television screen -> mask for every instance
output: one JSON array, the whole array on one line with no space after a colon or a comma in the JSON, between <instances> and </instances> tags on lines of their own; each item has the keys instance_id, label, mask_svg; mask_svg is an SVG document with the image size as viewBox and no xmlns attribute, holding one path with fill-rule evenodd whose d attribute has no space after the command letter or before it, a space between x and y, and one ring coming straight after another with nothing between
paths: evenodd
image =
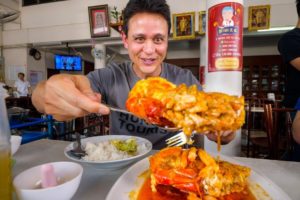
<instances>
[{"instance_id":1,"label":"television screen","mask_svg":"<svg viewBox=\"0 0 300 200\"><path fill-rule=\"evenodd\" d=\"M76 71L80 71L82 70L82 66L81 57L79 56L61 55L55 55L55 69L59 70Z\"/></svg>"}]
</instances>

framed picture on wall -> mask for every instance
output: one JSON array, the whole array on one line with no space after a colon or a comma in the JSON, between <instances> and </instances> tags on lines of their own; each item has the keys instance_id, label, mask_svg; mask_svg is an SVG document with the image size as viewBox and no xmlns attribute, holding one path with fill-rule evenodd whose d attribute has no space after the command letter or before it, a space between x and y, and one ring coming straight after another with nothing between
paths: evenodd
<instances>
[{"instance_id":1,"label":"framed picture on wall","mask_svg":"<svg viewBox=\"0 0 300 200\"><path fill-rule=\"evenodd\" d=\"M189 13L184 13L174 14L172 15L173 21L173 25L172 23L173 29L173 38L176 39L191 39L195 38L195 12L187 12Z\"/></svg>"},{"instance_id":2,"label":"framed picture on wall","mask_svg":"<svg viewBox=\"0 0 300 200\"><path fill-rule=\"evenodd\" d=\"M248 30L250 31L254 31L264 29L269 29L270 27L270 5L262 5L258 6L249 6L248 9Z\"/></svg>"},{"instance_id":3,"label":"framed picture on wall","mask_svg":"<svg viewBox=\"0 0 300 200\"><path fill-rule=\"evenodd\" d=\"M204 35L206 30L206 11L200 11L199 14L198 18L199 16L198 22L199 26L198 28L198 32L200 35Z\"/></svg>"},{"instance_id":4,"label":"framed picture on wall","mask_svg":"<svg viewBox=\"0 0 300 200\"><path fill-rule=\"evenodd\" d=\"M91 37L103 37L110 36L109 18L108 11L108 6L107 4L105 5L101 5L88 7L89 16L89 20L90 26Z\"/></svg>"}]
</instances>

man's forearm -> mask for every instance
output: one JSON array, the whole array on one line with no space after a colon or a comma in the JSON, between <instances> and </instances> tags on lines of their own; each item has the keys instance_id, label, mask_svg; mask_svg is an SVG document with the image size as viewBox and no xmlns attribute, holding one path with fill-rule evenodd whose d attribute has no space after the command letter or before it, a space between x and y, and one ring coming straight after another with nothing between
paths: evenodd
<instances>
[{"instance_id":1,"label":"man's forearm","mask_svg":"<svg viewBox=\"0 0 300 200\"><path fill-rule=\"evenodd\" d=\"M298 111L295 118L293 122L292 131L294 140L299 144L300 144L300 111Z\"/></svg>"},{"instance_id":2,"label":"man's forearm","mask_svg":"<svg viewBox=\"0 0 300 200\"><path fill-rule=\"evenodd\" d=\"M290 61L290 64L296 69L300 71L300 57L296 58L294 60Z\"/></svg>"}]
</instances>

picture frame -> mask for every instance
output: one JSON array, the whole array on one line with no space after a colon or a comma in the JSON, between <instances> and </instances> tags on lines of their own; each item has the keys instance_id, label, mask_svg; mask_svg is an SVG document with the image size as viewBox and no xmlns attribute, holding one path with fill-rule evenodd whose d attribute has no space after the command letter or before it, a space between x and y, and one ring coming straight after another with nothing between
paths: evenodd
<instances>
[{"instance_id":1,"label":"picture frame","mask_svg":"<svg viewBox=\"0 0 300 200\"><path fill-rule=\"evenodd\" d=\"M249 6L248 9L248 29L249 31L253 31L265 29L269 29L270 27L270 10L271 6L269 5L261 5L257 6Z\"/></svg>"},{"instance_id":2,"label":"picture frame","mask_svg":"<svg viewBox=\"0 0 300 200\"><path fill-rule=\"evenodd\" d=\"M88 7L89 18L90 28L91 37L93 38L98 37L105 37L110 36L109 16L108 13L108 6L106 3L105 5L101 5L93 6Z\"/></svg>"},{"instance_id":3,"label":"picture frame","mask_svg":"<svg viewBox=\"0 0 300 200\"><path fill-rule=\"evenodd\" d=\"M195 12L185 12L187 13L183 13L173 14L172 17L173 21L172 19L173 25L172 23L173 31L173 38L176 39L194 39L195 37Z\"/></svg>"},{"instance_id":4,"label":"picture frame","mask_svg":"<svg viewBox=\"0 0 300 200\"><path fill-rule=\"evenodd\" d=\"M198 14L198 34L200 35L204 35L206 31L206 11L200 11Z\"/></svg>"}]
</instances>

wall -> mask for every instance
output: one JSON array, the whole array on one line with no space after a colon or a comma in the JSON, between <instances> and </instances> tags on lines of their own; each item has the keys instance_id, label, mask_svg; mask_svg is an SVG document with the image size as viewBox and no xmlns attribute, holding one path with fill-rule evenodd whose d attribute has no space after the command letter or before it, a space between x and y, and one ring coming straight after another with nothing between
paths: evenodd
<instances>
[{"instance_id":1,"label":"wall","mask_svg":"<svg viewBox=\"0 0 300 200\"><path fill-rule=\"evenodd\" d=\"M11 74L15 72L13 71L14 67L25 67L25 74L27 78L27 47L20 47L18 48L8 48L3 51L4 62L5 68L5 79L7 84L11 86L13 86L15 80L9 77L12 77L16 74Z\"/></svg>"},{"instance_id":2,"label":"wall","mask_svg":"<svg viewBox=\"0 0 300 200\"><path fill-rule=\"evenodd\" d=\"M292 26L295 26L298 18L296 10L295 0L244 0L244 5L245 9L244 14L244 27L248 27L248 9L246 9L250 6L263 5L269 4L271 5L270 16L271 16L270 21L270 27Z\"/></svg>"},{"instance_id":3,"label":"wall","mask_svg":"<svg viewBox=\"0 0 300 200\"><path fill-rule=\"evenodd\" d=\"M8 25L6 27L3 35L4 39L4 45L22 44L54 41L77 40L90 39L88 11L88 6L96 5L109 4L110 7L117 6L119 10L124 7L127 1L108 0L91 0L87 1L77 0L70 0L61 2L43 4L34 6L21 7L21 27L23 28L17 31L16 26ZM271 9L271 27L295 25L297 18L294 0L248 0L243 2L245 2L244 27L247 27L248 16L247 7L251 5L257 5L272 4ZM205 10L206 5L206 1L192 0L179 1L177 0L168 0L172 13L177 13L181 12ZM111 30L111 37L119 37L119 34L115 30ZM196 16L196 31L198 21Z\"/></svg>"},{"instance_id":4,"label":"wall","mask_svg":"<svg viewBox=\"0 0 300 200\"><path fill-rule=\"evenodd\" d=\"M36 60L31 56L29 54L29 49L27 49L27 80L30 81L31 79L30 75L31 75L32 72L36 73L40 75L41 75L41 80L45 80L47 75L45 62L46 58L46 53L42 51L40 51L41 53L41 58L40 60ZM31 86L34 88L36 85L36 84L31 82Z\"/></svg>"},{"instance_id":5,"label":"wall","mask_svg":"<svg viewBox=\"0 0 300 200\"><path fill-rule=\"evenodd\" d=\"M268 36L262 37L250 37L244 38L244 45L243 52L244 56L264 55L279 55L279 53L277 49L277 45L278 41L281 36L281 34L279 35Z\"/></svg>"},{"instance_id":6,"label":"wall","mask_svg":"<svg viewBox=\"0 0 300 200\"><path fill-rule=\"evenodd\" d=\"M2 37L3 34L2 29L3 27L1 23L0 25L0 45L2 48L3 42L3 35ZM0 51L0 55L1 57L1 53Z\"/></svg>"},{"instance_id":7,"label":"wall","mask_svg":"<svg viewBox=\"0 0 300 200\"><path fill-rule=\"evenodd\" d=\"M4 24L3 39L5 62L5 68L16 65L16 62L21 62L27 60L21 57L21 61L16 61L17 55L23 50L22 56L27 54L27 49L23 46L34 43L43 43L59 41L90 40L88 10L88 6L107 4L108 3L110 7L117 6L119 10L124 7L127 1L109 0L91 0L87 1L77 0L69 0L61 2L43 4L34 6L20 7L21 15L20 19L13 23L8 23ZM244 27L247 27L248 17L247 6L258 5L271 4L271 27L282 26L292 26L296 24L297 18L294 0L248 0L243 2L245 7L244 18ZM263 55L278 54L275 41L272 41L267 44L261 41L257 42L255 41L244 45L244 55ZM181 1L175 0L167 0L170 6L172 13L177 13L191 11L200 11L206 9L206 1L192 0ZM186 58L199 57L199 49L192 48L188 51L176 49L173 52L171 48L167 56L169 59L174 58ZM111 37L97 39L97 43L115 38L119 38L119 34L115 30L111 30ZM32 63L23 63L29 67L33 64L35 70L37 66L42 66L49 67L46 61L44 65ZM94 60L90 56L87 60ZM199 23L196 16L196 24ZM15 48L15 54L12 49L12 48ZM9 2L11 0L3 0ZM6 79L9 77L6 74ZM198 29L196 25L196 30Z\"/></svg>"}]
</instances>

